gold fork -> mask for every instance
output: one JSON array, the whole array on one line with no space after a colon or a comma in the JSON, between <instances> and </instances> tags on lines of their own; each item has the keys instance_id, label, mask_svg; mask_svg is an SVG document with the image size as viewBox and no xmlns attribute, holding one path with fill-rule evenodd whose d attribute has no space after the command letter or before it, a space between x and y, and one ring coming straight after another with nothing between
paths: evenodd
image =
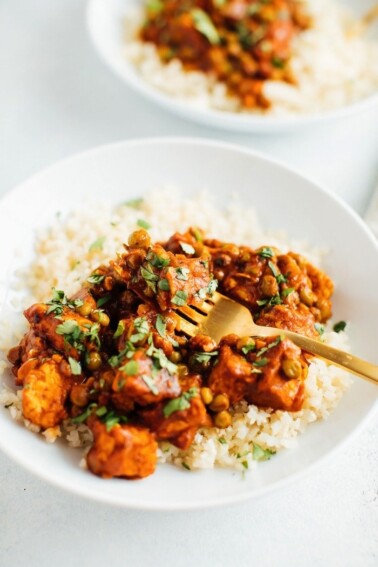
<instances>
[{"instance_id":1,"label":"gold fork","mask_svg":"<svg viewBox=\"0 0 378 567\"><path fill-rule=\"evenodd\" d=\"M260 326L254 323L251 313L247 308L215 291L211 299L205 301L199 306L180 306L177 311L180 317L180 330L191 338L199 333L207 334L217 342L227 334L234 333L240 336L269 337L283 335L292 341L303 350L355 374L373 383L378 384L378 366L341 350L329 346L317 340L287 330L270 327Z\"/></svg>"}]
</instances>

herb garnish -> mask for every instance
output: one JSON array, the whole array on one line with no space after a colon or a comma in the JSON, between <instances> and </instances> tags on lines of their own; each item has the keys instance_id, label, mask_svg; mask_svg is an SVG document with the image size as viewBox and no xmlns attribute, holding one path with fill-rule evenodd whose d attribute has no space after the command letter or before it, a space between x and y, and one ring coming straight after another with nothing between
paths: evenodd
<instances>
[{"instance_id":1,"label":"herb garnish","mask_svg":"<svg viewBox=\"0 0 378 567\"><path fill-rule=\"evenodd\" d=\"M138 219L136 224L140 227L146 230L150 229L152 225L143 219Z\"/></svg>"},{"instance_id":2,"label":"herb garnish","mask_svg":"<svg viewBox=\"0 0 378 567\"><path fill-rule=\"evenodd\" d=\"M113 338L115 339L121 336L123 333L125 329L125 326L123 321L121 319L118 323L117 328L114 334L113 333Z\"/></svg>"},{"instance_id":3,"label":"herb garnish","mask_svg":"<svg viewBox=\"0 0 378 567\"><path fill-rule=\"evenodd\" d=\"M161 337L164 338L165 338L166 328L166 321L164 317L160 314L157 315L157 316L155 325L156 329Z\"/></svg>"},{"instance_id":4,"label":"herb garnish","mask_svg":"<svg viewBox=\"0 0 378 567\"><path fill-rule=\"evenodd\" d=\"M142 267L140 268L141 274L147 285L155 294L156 292L156 282L158 281L159 277L152 270L150 266L150 264L149 263L147 268Z\"/></svg>"},{"instance_id":5,"label":"herb garnish","mask_svg":"<svg viewBox=\"0 0 378 567\"><path fill-rule=\"evenodd\" d=\"M253 450L252 454L254 460L259 461L269 460L273 454L274 455L276 453L274 450L264 449L259 445L255 443L253 445Z\"/></svg>"},{"instance_id":6,"label":"herb garnish","mask_svg":"<svg viewBox=\"0 0 378 567\"><path fill-rule=\"evenodd\" d=\"M101 283L104 279L105 276L100 274L94 273L88 279L87 277L87 282L93 284L97 284Z\"/></svg>"},{"instance_id":7,"label":"herb garnish","mask_svg":"<svg viewBox=\"0 0 378 567\"><path fill-rule=\"evenodd\" d=\"M146 375L141 376L142 379L150 390L155 396L159 394L159 392L158 388L151 377Z\"/></svg>"},{"instance_id":8,"label":"herb garnish","mask_svg":"<svg viewBox=\"0 0 378 567\"><path fill-rule=\"evenodd\" d=\"M325 326L323 324L319 323L315 323L314 326L315 329L321 337L324 334L325 330Z\"/></svg>"},{"instance_id":9,"label":"herb garnish","mask_svg":"<svg viewBox=\"0 0 378 567\"><path fill-rule=\"evenodd\" d=\"M268 362L268 359L266 358L260 358L262 359L255 360L253 363L254 366L261 367L265 366Z\"/></svg>"},{"instance_id":10,"label":"herb garnish","mask_svg":"<svg viewBox=\"0 0 378 567\"><path fill-rule=\"evenodd\" d=\"M282 341L283 337L284 336L279 336L272 342L266 346L260 349L256 354L257 357L259 357L263 354L276 346Z\"/></svg>"},{"instance_id":11,"label":"herb garnish","mask_svg":"<svg viewBox=\"0 0 378 567\"><path fill-rule=\"evenodd\" d=\"M147 261L151 263L151 265L155 267L160 269L169 265L171 259L162 257L151 251L149 251L146 257Z\"/></svg>"},{"instance_id":12,"label":"herb garnish","mask_svg":"<svg viewBox=\"0 0 378 567\"><path fill-rule=\"evenodd\" d=\"M165 418L167 418L173 413L177 411L182 411L188 409L190 406L190 400L198 395L198 388L194 387L188 390L188 391L183 393L180 397L171 400L164 406L163 413Z\"/></svg>"},{"instance_id":13,"label":"herb garnish","mask_svg":"<svg viewBox=\"0 0 378 567\"><path fill-rule=\"evenodd\" d=\"M158 288L164 291L169 291L170 289L169 283L167 279L163 278L164 279L160 279L158 283Z\"/></svg>"},{"instance_id":14,"label":"herb garnish","mask_svg":"<svg viewBox=\"0 0 378 567\"><path fill-rule=\"evenodd\" d=\"M82 372L81 366L80 362L71 357L68 357L68 359L72 374L75 375L80 375Z\"/></svg>"},{"instance_id":15,"label":"herb garnish","mask_svg":"<svg viewBox=\"0 0 378 567\"><path fill-rule=\"evenodd\" d=\"M139 209L140 207L143 203L143 199L141 198L137 198L135 199L129 200L123 203L123 205L130 207L130 208ZM158 0L154 0L156 1Z\"/></svg>"},{"instance_id":16,"label":"herb garnish","mask_svg":"<svg viewBox=\"0 0 378 567\"><path fill-rule=\"evenodd\" d=\"M53 296L51 300L46 304L50 306L49 307L46 314L54 313L56 317L57 316L61 315L65 306L71 309L74 309L83 305L84 301L80 299L69 300L65 294L63 290L56 290L53 286Z\"/></svg>"},{"instance_id":17,"label":"herb garnish","mask_svg":"<svg viewBox=\"0 0 378 567\"><path fill-rule=\"evenodd\" d=\"M191 11L192 19L193 17L194 26L197 30L205 36L212 45L220 44L220 37L216 28L207 13L202 10L198 8L193 8Z\"/></svg>"},{"instance_id":18,"label":"herb garnish","mask_svg":"<svg viewBox=\"0 0 378 567\"><path fill-rule=\"evenodd\" d=\"M333 331L337 333L344 331L347 325L348 324L344 321L340 321L333 326Z\"/></svg>"},{"instance_id":19,"label":"herb garnish","mask_svg":"<svg viewBox=\"0 0 378 567\"><path fill-rule=\"evenodd\" d=\"M186 281L189 279L188 276L190 272L189 268L179 267L180 268L176 268L176 276L178 280Z\"/></svg>"},{"instance_id":20,"label":"herb garnish","mask_svg":"<svg viewBox=\"0 0 378 567\"><path fill-rule=\"evenodd\" d=\"M120 370L126 373L127 375L132 376L137 374L139 369L139 366L136 360L131 360L121 367L120 366Z\"/></svg>"},{"instance_id":21,"label":"herb garnish","mask_svg":"<svg viewBox=\"0 0 378 567\"><path fill-rule=\"evenodd\" d=\"M257 254L261 257L267 259L268 259L272 258L274 255L272 248L268 247L263 247Z\"/></svg>"},{"instance_id":22,"label":"herb garnish","mask_svg":"<svg viewBox=\"0 0 378 567\"><path fill-rule=\"evenodd\" d=\"M174 304L178 306L181 306L186 305L188 295L185 291L181 290L177 291L171 301Z\"/></svg>"},{"instance_id":23,"label":"herb garnish","mask_svg":"<svg viewBox=\"0 0 378 567\"><path fill-rule=\"evenodd\" d=\"M106 304L111 298L112 297L110 293L106 294L97 301L97 307L99 307L99 308Z\"/></svg>"},{"instance_id":24,"label":"herb garnish","mask_svg":"<svg viewBox=\"0 0 378 567\"><path fill-rule=\"evenodd\" d=\"M101 236L95 240L90 246L89 248L89 252L97 251L101 251L103 248L104 243L106 239L106 237L105 236Z\"/></svg>"},{"instance_id":25,"label":"herb garnish","mask_svg":"<svg viewBox=\"0 0 378 567\"><path fill-rule=\"evenodd\" d=\"M291 287L284 289L281 293L281 295L285 298L289 296L289 295L295 291L295 288L289 288Z\"/></svg>"},{"instance_id":26,"label":"herb garnish","mask_svg":"<svg viewBox=\"0 0 378 567\"><path fill-rule=\"evenodd\" d=\"M179 242L181 243L179 243L182 249L186 254L190 254L191 255L195 253L195 250L193 246L187 243Z\"/></svg>"},{"instance_id":27,"label":"herb garnish","mask_svg":"<svg viewBox=\"0 0 378 567\"><path fill-rule=\"evenodd\" d=\"M132 343L137 343L140 341L144 340L149 332L150 328L149 324L146 318L147 317L139 317L134 320L134 327L137 333L133 333L130 337L131 344Z\"/></svg>"},{"instance_id":28,"label":"herb garnish","mask_svg":"<svg viewBox=\"0 0 378 567\"><path fill-rule=\"evenodd\" d=\"M197 362L201 364L207 364L213 356L217 356L219 352L218 351L214 351L212 352L198 352L194 353L192 358Z\"/></svg>"}]
</instances>

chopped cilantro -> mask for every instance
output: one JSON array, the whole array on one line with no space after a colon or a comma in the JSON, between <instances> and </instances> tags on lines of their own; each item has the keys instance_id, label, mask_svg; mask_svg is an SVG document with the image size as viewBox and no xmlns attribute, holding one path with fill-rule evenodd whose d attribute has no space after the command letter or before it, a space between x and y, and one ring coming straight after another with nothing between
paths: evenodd
<instances>
[{"instance_id":1,"label":"chopped cilantro","mask_svg":"<svg viewBox=\"0 0 378 567\"><path fill-rule=\"evenodd\" d=\"M89 248L89 252L100 251L103 249L104 241L105 243L106 238L105 236L101 236L95 240L90 246Z\"/></svg>"},{"instance_id":2,"label":"chopped cilantro","mask_svg":"<svg viewBox=\"0 0 378 567\"><path fill-rule=\"evenodd\" d=\"M127 375L132 376L137 374L139 369L139 366L136 360L131 360L121 367L120 366L120 370L126 373Z\"/></svg>"},{"instance_id":3,"label":"chopped cilantro","mask_svg":"<svg viewBox=\"0 0 378 567\"><path fill-rule=\"evenodd\" d=\"M241 463L244 468L244 469L248 469L248 463L245 459L244 461L241 462L243 463Z\"/></svg>"},{"instance_id":4,"label":"chopped cilantro","mask_svg":"<svg viewBox=\"0 0 378 567\"><path fill-rule=\"evenodd\" d=\"M261 367L265 366L268 362L268 359L266 358L260 358L262 359L255 360L253 363L254 366Z\"/></svg>"},{"instance_id":5,"label":"chopped cilantro","mask_svg":"<svg viewBox=\"0 0 378 567\"><path fill-rule=\"evenodd\" d=\"M158 288L164 291L169 291L170 289L169 283L167 279L163 278L164 279L160 279L158 283Z\"/></svg>"},{"instance_id":6,"label":"chopped cilantro","mask_svg":"<svg viewBox=\"0 0 378 567\"><path fill-rule=\"evenodd\" d=\"M135 198L137 199L132 199L127 201L122 204L129 207L131 208L138 209L139 209L143 203L143 199L141 198Z\"/></svg>"},{"instance_id":7,"label":"chopped cilantro","mask_svg":"<svg viewBox=\"0 0 378 567\"><path fill-rule=\"evenodd\" d=\"M178 306L182 306L186 304L188 295L185 291L181 290L177 291L171 301L174 304Z\"/></svg>"},{"instance_id":8,"label":"chopped cilantro","mask_svg":"<svg viewBox=\"0 0 378 567\"><path fill-rule=\"evenodd\" d=\"M323 324L319 323L315 323L314 325L315 329L321 337L323 335L325 330L325 326Z\"/></svg>"},{"instance_id":9,"label":"chopped cilantro","mask_svg":"<svg viewBox=\"0 0 378 567\"><path fill-rule=\"evenodd\" d=\"M258 250L258 255L263 258L268 259L272 258L274 255L272 248L268 247L263 247L259 252Z\"/></svg>"},{"instance_id":10,"label":"chopped cilantro","mask_svg":"<svg viewBox=\"0 0 378 567\"><path fill-rule=\"evenodd\" d=\"M289 295L295 291L295 288L289 288L291 287L284 289L281 293L281 295L285 298L289 296Z\"/></svg>"},{"instance_id":11,"label":"chopped cilantro","mask_svg":"<svg viewBox=\"0 0 378 567\"><path fill-rule=\"evenodd\" d=\"M225 438L223 437L219 437L221 438L218 438L219 443L222 444L227 444L227 442Z\"/></svg>"},{"instance_id":12,"label":"chopped cilantro","mask_svg":"<svg viewBox=\"0 0 378 567\"><path fill-rule=\"evenodd\" d=\"M143 219L138 219L136 224L140 227L146 230L150 229L152 225Z\"/></svg>"},{"instance_id":13,"label":"chopped cilantro","mask_svg":"<svg viewBox=\"0 0 378 567\"><path fill-rule=\"evenodd\" d=\"M186 254L191 254L189 255L195 254L195 249L190 244L186 243L180 242L180 245L182 249Z\"/></svg>"},{"instance_id":14,"label":"chopped cilantro","mask_svg":"<svg viewBox=\"0 0 378 567\"><path fill-rule=\"evenodd\" d=\"M254 442L253 446L253 450L252 454L254 460L259 461L270 460L271 456L275 454L275 451L267 449L263 449L261 446Z\"/></svg>"},{"instance_id":15,"label":"chopped cilantro","mask_svg":"<svg viewBox=\"0 0 378 567\"><path fill-rule=\"evenodd\" d=\"M177 268L176 269L176 276L178 280L186 281L188 280L188 276L190 272L191 271L187 268L181 267Z\"/></svg>"},{"instance_id":16,"label":"chopped cilantro","mask_svg":"<svg viewBox=\"0 0 378 567\"><path fill-rule=\"evenodd\" d=\"M146 260L147 259L151 264L151 265L155 267L160 269L161 268L168 266L170 262L170 260L171 259L162 257L151 251L147 254Z\"/></svg>"},{"instance_id":17,"label":"chopped cilantro","mask_svg":"<svg viewBox=\"0 0 378 567\"><path fill-rule=\"evenodd\" d=\"M96 404L94 403L90 404L89 405L83 413L73 418L72 419L71 421L75 424L79 424L85 422L87 418L91 415L93 408L96 407Z\"/></svg>"},{"instance_id":18,"label":"chopped cilantro","mask_svg":"<svg viewBox=\"0 0 378 567\"><path fill-rule=\"evenodd\" d=\"M242 353L245 355L246 355L250 352L255 350L256 347L255 342L251 342L250 344L247 344L241 348Z\"/></svg>"},{"instance_id":19,"label":"chopped cilantro","mask_svg":"<svg viewBox=\"0 0 378 567\"><path fill-rule=\"evenodd\" d=\"M148 268L144 268L143 266L140 268L141 274L143 278L148 286L152 291L156 293L156 283L159 279L157 275L153 272L150 266L150 264L148 264Z\"/></svg>"},{"instance_id":20,"label":"chopped cilantro","mask_svg":"<svg viewBox=\"0 0 378 567\"><path fill-rule=\"evenodd\" d=\"M333 331L337 333L344 331L347 325L348 324L344 321L340 321L333 326Z\"/></svg>"},{"instance_id":21,"label":"chopped cilantro","mask_svg":"<svg viewBox=\"0 0 378 567\"><path fill-rule=\"evenodd\" d=\"M259 357L266 352L271 349L278 345L282 340L283 336L279 336L272 342L265 347L261 348L256 354L257 357Z\"/></svg>"},{"instance_id":22,"label":"chopped cilantro","mask_svg":"<svg viewBox=\"0 0 378 567\"><path fill-rule=\"evenodd\" d=\"M137 343L140 341L144 340L147 334L149 333L150 327L146 317L139 317L134 320L134 327L136 331L136 333L132 334L130 338L131 343Z\"/></svg>"},{"instance_id":23,"label":"chopped cilantro","mask_svg":"<svg viewBox=\"0 0 378 567\"><path fill-rule=\"evenodd\" d=\"M142 378L142 379L150 390L154 395L158 395L159 393L159 391L156 385L151 377L146 375L144 375L140 377Z\"/></svg>"},{"instance_id":24,"label":"chopped cilantro","mask_svg":"<svg viewBox=\"0 0 378 567\"><path fill-rule=\"evenodd\" d=\"M87 282L93 284L97 284L101 283L104 279L105 276L100 274L94 273L88 279L87 277Z\"/></svg>"},{"instance_id":25,"label":"chopped cilantro","mask_svg":"<svg viewBox=\"0 0 378 567\"><path fill-rule=\"evenodd\" d=\"M80 362L71 357L68 358L68 359L72 374L75 375L80 375L82 372L81 366Z\"/></svg>"},{"instance_id":26,"label":"chopped cilantro","mask_svg":"<svg viewBox=\"0 0 378 567\"><path fill-rule=\"evenodd\" d=\"M208 14L202 10L198 8L193 8L191 11L192 19L193 17L194 26L201 34L205 36L212 45L220 44L220 37L217 30Z\"/></svg>"},{"instance_id":27,"label":"chopped cilantro","mask_svg":"<svg viewBox=\"0 0 378 567\"><path fill-rule=\"evenodd\" d=\"M193 354L193 359L197 362L201 364L206 364L210 361L211 357L216 356L218 355L218 351L215 351L211 352L197 352Z\"/></svg>"},{"instance_id":28,"label":"chopped cilantro","mask_svg":"<svg viewBox=\"0 0 378 567\"><path fill-rule=\"evenodd\" d=\"M115 339L121 336L123 333L125 329L124 321L120 320L117 326L117 328L113 336Z\"/></svg>"},{"instance_id":29,"label":"chopped cilantro","mask_svg":"<svg viewBox=\"0 0 378 567\"><path fill-rule=\"evenodd\" d=\"M100 417L104 416L107 412L107 408L104 406L100 406L95 412L96 416Z\"/></svg>"},{"instance_id":30,"label":"chopped cilantro","mask_svg":"<svg viewBox=\"0 0 378 567\"><path fill-rule=\"evenodd\" d=\"M190 400L198 395L198 389L194 387L188 390L188 391L183 393L180 397L171 400L164 406L163 413L165 418L167 418L173 413L177 411L182 411L190 407Z\"/></svg>"},{"instance_id":31,"label":"chopped cilantro","mask_svg":"<svg viewBox=\"0 0 378 567\"><path fill-rule=\"evenodd\" d=\"M164 338L165 338L166 328L166 322L164 316L158 313L155 325L156 329L161 337Z\"/></svg>"},{"instance_id":32,"label":"chopped cilantro","mask_svg":"<svg viewBox=\"0 0 378 567\"><path fill-rule=\"evenodd\" d=\"M107 294L106 294L97 301L97 307L99 307L99 308L106 304L111 298L111 294L109 293Z\"/></svg>"},{"instance_id":33,"label":"chopped cilantro","mask_svg":"<svg viewBox=\"0 0 378 567\"><path fill-rule=\"evenodd\" d=\"M186 463L184 462L182 462L183 469L184 468L187 470L191 470L190 466Z\"/></svg>"}]
</instances>

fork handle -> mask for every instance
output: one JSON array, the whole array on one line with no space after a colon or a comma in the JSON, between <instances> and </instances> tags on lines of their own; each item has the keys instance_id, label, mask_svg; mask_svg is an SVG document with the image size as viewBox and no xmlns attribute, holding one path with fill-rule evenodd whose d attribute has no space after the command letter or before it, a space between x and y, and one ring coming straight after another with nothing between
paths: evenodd
<instances>
[{"instance_id":1,"label":"fork handle","mask_svg":"<svg viewBox=\"0 0 378 567\"><path fill-rule=\"evenodd\" d=\"M378 365L369 362L359 358L346 352L327 345L317 340L289 331L283 330L278 333L277 328L259 327L259 332L260 336L276 336L279 334L283 334L294 343L303 350L308 352L333 364L353 373L366 380L378 385ZM254 326L254 333L256 333L256 329Z\"/></svg>"}]
</instances>

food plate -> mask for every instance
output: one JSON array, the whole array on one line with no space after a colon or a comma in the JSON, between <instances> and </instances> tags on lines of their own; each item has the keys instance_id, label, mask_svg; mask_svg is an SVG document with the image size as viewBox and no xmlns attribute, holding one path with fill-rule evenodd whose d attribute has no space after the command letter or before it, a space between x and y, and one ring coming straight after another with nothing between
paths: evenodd
<instances>
[{"instance_id":1,"label":"food plate","mask_svg":"<svg viewBox=\"0 0 378 567\"><path fill-rule=\"evenodd\" d=\"M323 266L337 284L334 303L335 320L350 320L350 340L355 353L377 363L375 334L378 315L376 288L378 272L378 245L357 214L335 196L300 175L278 163L245 149L211 141L183 139L151 139L120 143L95 149L63 161L36 175L6 195L0 204L0 236L4 244L1 248L0 260L3 267L1 284L2 312L11 325L17 316L10 285L13 272L20 262L14 250L21 249L29 260L33 252L33 236L36 229L53 223L57 211L67 212L89 199L116 203L146 194L151 188L168 184L180 187L184 195L189 196L205 188L216 196L219 206L224 206L235 191L240 195L241 203L256 208L265 229L283 229L292 237L329 250ZM155 474L141 481L105 480L96 477L79 467L80 451L68 449L59 442L50 445L11 419L8 411L0 408L0 447L10 456L31 472L56 485L84 497L123 507L156 510L194 509L225 504L264 494L297 478L334 451L361 427L374 408L376 396L374 386L357 379L328 420L311 425L300 438L296 448L278 453L272 460L259 464L255 470L242 476L239 471L220 469L197 472L184 470L168 465L159 465ZM165 210L170 215L168 201Z\"/></svg>"},{"instance_id":2,"label":"food plate","mask_svg":"<svg viewBox=\"0 0 378 567\"><path fill-rule=\"evenodd\" d=\"M167 95L152 86L140 76L131 62L126 59L125 50L125 37L124 20L126 15L136 6L141 5L141 0L92 0L88 3L87 16L87 25L90 37L99 55L106 65L127 84L143 96L165 109L189 120L220 128L239 131L269 133L289 131L310 126L333 119L345 117L351 114L360 112L377 103L378 99L377 92L356 102L331 110L310 114L283 116L261 116L249 114L215 110L195 105ZM363 16L374 4L374 0L343 0L342 4L352 9L357 16ZM370 31L370 37L377 37L377 26L373 25Z\"/></svg>"}]
</instances>

